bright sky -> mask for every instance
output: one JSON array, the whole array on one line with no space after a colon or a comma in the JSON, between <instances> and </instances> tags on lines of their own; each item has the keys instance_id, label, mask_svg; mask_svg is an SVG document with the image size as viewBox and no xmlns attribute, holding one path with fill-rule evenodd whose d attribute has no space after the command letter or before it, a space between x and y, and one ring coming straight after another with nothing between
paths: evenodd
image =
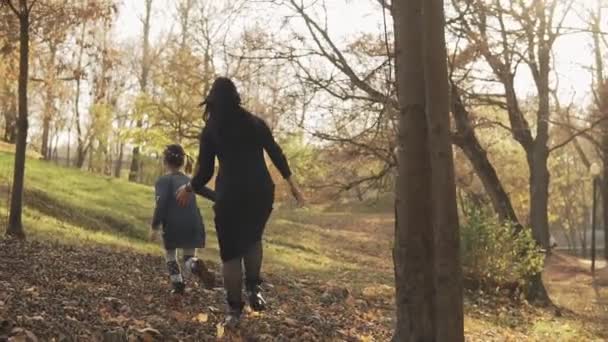
<instances>
[{"instance_id":1,"label":"bright sky","mask_svg":"<svg viewBox=\"0 0 608 342\"><path fill-rule=\"evenodd\" d=\"M569 102L574 97L577 103L581 104L590 100L589 90L591 83L591 75L588 68L593 62L590 34L585 33L566 35L558 40L555 47L556 69L559 76L559 92L563 103ZM374 0L327 0L328 22L330 33L335 39L339 41L353 34L363 32L382 32L382 11ZM241 31L245 27L258 23L271 30L279 30L283 17L290 14L287 10L271 6L265 1L249 0L247 10L243 11L247 16L242 18L233 26L233 30ZM141 24L139 18L143 15L144 7L144 0L123 0L116 28L118 38L128 40L138 39L141 34ZM156 0L154 4L152 32L153 39L157 38L163 33L179 30L174 20L174 7L165 0ZM533 84L530 75L526 73L520 76L517 82L520 95L531 93ZM573 17L569 26L581 26L580 20ZM389 29L392 30L392 25L389 20ZM324 2L318 1L319 5Z\"/></svg>"}]
</instances>

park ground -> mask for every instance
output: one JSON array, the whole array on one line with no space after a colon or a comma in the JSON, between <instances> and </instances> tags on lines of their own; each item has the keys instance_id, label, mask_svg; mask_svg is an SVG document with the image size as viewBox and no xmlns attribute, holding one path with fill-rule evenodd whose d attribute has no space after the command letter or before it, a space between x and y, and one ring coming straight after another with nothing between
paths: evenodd
<instances>
[{"instance_id":1,"label":"park ground","mask_svg":"<svg viewBox=\"0 0 608 342\"><path fill-rule=\"evenodd\" d=\"M178 302L167 296L169 288L160 245L146 241L148 224L153 207L153 193L150 187L64 168L32 159L28 159L24 218L28 241L22 242L0 238L0 340L12 334L14 342L30 339L64 341L78 340L135 341L171 340L202 341L221 339L239 341L390 341L393 323L393 273L391 253L393 222L391 212L365 206L293 208L288 204L278 205L265 236L265 286L271 309L262 314L248 313L238 331L225 331L218 323L222 321L223 297L221 289L205 290L192 282L185 298ZM465 290L465 332L468 341L608 341L608 268L602 262L594 281L585 260L563 254L554 254L547 261L544 278L556 307L537 308L502 291ZM5 220L12 165L12 155L0 152L0 216ZM208 246L202 255L217 273L218 254L209 203L199 201L207 224Z\"/></svg>"}]
</instances>

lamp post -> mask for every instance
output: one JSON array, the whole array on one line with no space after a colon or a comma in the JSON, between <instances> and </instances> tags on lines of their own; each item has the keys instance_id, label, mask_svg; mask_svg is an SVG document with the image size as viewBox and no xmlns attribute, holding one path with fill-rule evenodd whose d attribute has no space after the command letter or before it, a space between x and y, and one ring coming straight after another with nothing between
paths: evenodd
<instances>
[{"instance_id":1,"label":"lamp post","mask_svg":"<svg viewBox=\"0 0 608 342\"><path fill-rule=\"evenodd\" d=\"M596 241L597 209L597 191L599 183L599 177L601 170L600 166L596 163L593 163L590 168L590 173L593 178L593 198L592 212L591 251L591 273L594 274L595 270L596 248Z\"/></svg>"}]
</instances>

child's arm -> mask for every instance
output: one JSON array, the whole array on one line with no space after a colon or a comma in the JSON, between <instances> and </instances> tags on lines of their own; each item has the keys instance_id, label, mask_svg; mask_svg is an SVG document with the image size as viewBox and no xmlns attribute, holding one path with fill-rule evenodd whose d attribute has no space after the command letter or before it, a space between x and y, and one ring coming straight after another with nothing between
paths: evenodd
<instances>
[{"instance_id":1,"label":"child's arm","mask_svg":"<svg viewBox=\"0 0 608 342\"><path fill-rule=\"evenodd\" d=\"M168 201L169 195L169 183L167 178L161 177L157 182L155 186L155 192L156 204L155 208L152 222L152 226L151 226L153 230L158 230L165 221L167 216Z\"/></svg>"},{"instance_id":2,"label":"child's arm","mask_svg":"<svg viewBox=\"0 0 608 342\"><path fill-rule=\"evenodd\" d=\"M213 202L217 201L216 200L216 192L208 187L206 186L205 186L200 190L196 191L196 195L197 194Z\"/></svg>"}]
</instances>

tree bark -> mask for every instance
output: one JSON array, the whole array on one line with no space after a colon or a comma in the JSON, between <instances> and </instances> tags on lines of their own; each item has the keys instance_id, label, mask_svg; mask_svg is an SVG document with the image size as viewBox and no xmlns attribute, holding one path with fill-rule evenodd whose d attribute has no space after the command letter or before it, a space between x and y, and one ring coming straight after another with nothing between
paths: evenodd
<instances>
[{"instance_id":1,"label":"tree bark","mask_svg":"<svg viewBox=\"0 0 608 342\"><path fill-rule=\"evenodd\" d=\"M495 169L488 158L486 150L481 145L475 133L470 121L470 117L468 112L462 101L460 94L456 85L452 85L451 91L452 112L456 128L456 133L452 138L452 142L456 145L464 152L482 183L486 192L490 198L494 210L501 221L507 221L513 223L515 227L515 234L524 228L517 217L509 196L506 192L499 178Z\"/></svg>"},{"instance_id":2,"label":"tree bark","mask_svg":"<svg viewBox=\"0 0 608 342\"><path fill-rule=\"evenodd\" d=\"M54 90L53 77L48 77L45 83L46 89L43 114L43 125L41 153L46 160L50 160L51 151L49 151L51 123L54 109L53 105L54 97ZM54 73L56 52L56 47L52 42L50 45L50 53L47 73L49 74Z\"/></svg>"},{"instance_id":3,"label":"tree bark","mask_svg":"<svg viewBox=\"0 0 608 342\"><path fill-rule=\"evenodd\" d=\"M397 79L397 91L400 105L399 118L398 171L395 208L396 213L394 246L393 255L395 268L397 321L393 341L435 341L435 322L434 245L433 228L431 220L432 209L430 176L431 172L428 147L427 124L425 114L425 83L422 56L422 0L393 1L393 11L395 31L395 44Z\"/></svg>"},{"instance_id":4,"label":"tree bark","mask_svg":"<svg viewBox=\"0 0 608 342\"><path fill-rule=\"evenodd\" d=\"M26 0L20 0L20 11L19 15L20 27L20 56L18 89L19 105L19 114L17 124L17 140L14 167L14 175L10 207L9 220L6 234L12 236L23 239L25 238L22 222L23 196L25 172L28 120L28 97L27 90L29 74L29 13Z\"/></svg>"},{"instance_id":5,"label":"tree bark","mask_svg":"<svg viewBox=\"0 0 608 342\"><path fill-rule=\"evenodd\" d=\"M121 174L123 160L124 154L124 144L125 143L121 142L119 143L118 154L114 170L114 177L119 178L120 178Z\"/></svg>"},{"instance_id":6,"label":"tree bark","mask_svg":"<svg viewBox=\"0 0 608 342\"><path fill-rule=\"evenodd\" d=\"M141 74L139 82L140 84L140 91L145 94L147 91L147 87L150 69L151 68L149 38L151 13L153 0L145 0L146 11L143 23L143 40L142 63ZM128 179L132 182L136 182L141 178L140 174L141 172L140 167L141 163L140 148L139 146L135 146L132 151L132 157ZM136 122L136 126L139 130L143 128L143 120L139 118Z\"/></svg>"},{"instance_id":7,"label":"tree bark","mask_svg":"<svg viewBox=\"0 0 608 342\"><path fill-rule=\"evenodd\" d=\"M17 107L14 94L11 90L9 93L9 101L6 109L4 112L4 118L5 124L4 135L3 140L8 143L12 144L16 144L17 134Z\"/></svg>"},{"instance_id":8,"label":"tree bark","mask_svg":"<svg viewBox=\"0 0 608 342\"><path fill-rule=\"evenodd\" d=\"M601 26L602 0L597 0L597 6L592 27L593 35L596 73L595 80L598 96L599 116L608 116L608 84L605 82L603 72L603 60L600 40ZM601 155L603 168L602 182L600 183L601 189L604 241L604 258L608 261L608 199L608 164L608 123L605 119L601 126L601 131L602 137L601 139L602 151Z\"/></svg>"},{"instance_id":9,"label":"tree bark","mask_svg":"<svg viewBox=\"0 0 608 342\"><path fill-rule=\"evenodd\" d=\"M435 257L435 317L436 341L464 342L463 284L460 260L460 241L455 179L450 123L450 88L448 78L447 57L445 37L445 20L443 0L423 0L424 45L424 59L426 106L426 114L431 171L432 197L432 217Z\"/></svg>"}]
</instances>

